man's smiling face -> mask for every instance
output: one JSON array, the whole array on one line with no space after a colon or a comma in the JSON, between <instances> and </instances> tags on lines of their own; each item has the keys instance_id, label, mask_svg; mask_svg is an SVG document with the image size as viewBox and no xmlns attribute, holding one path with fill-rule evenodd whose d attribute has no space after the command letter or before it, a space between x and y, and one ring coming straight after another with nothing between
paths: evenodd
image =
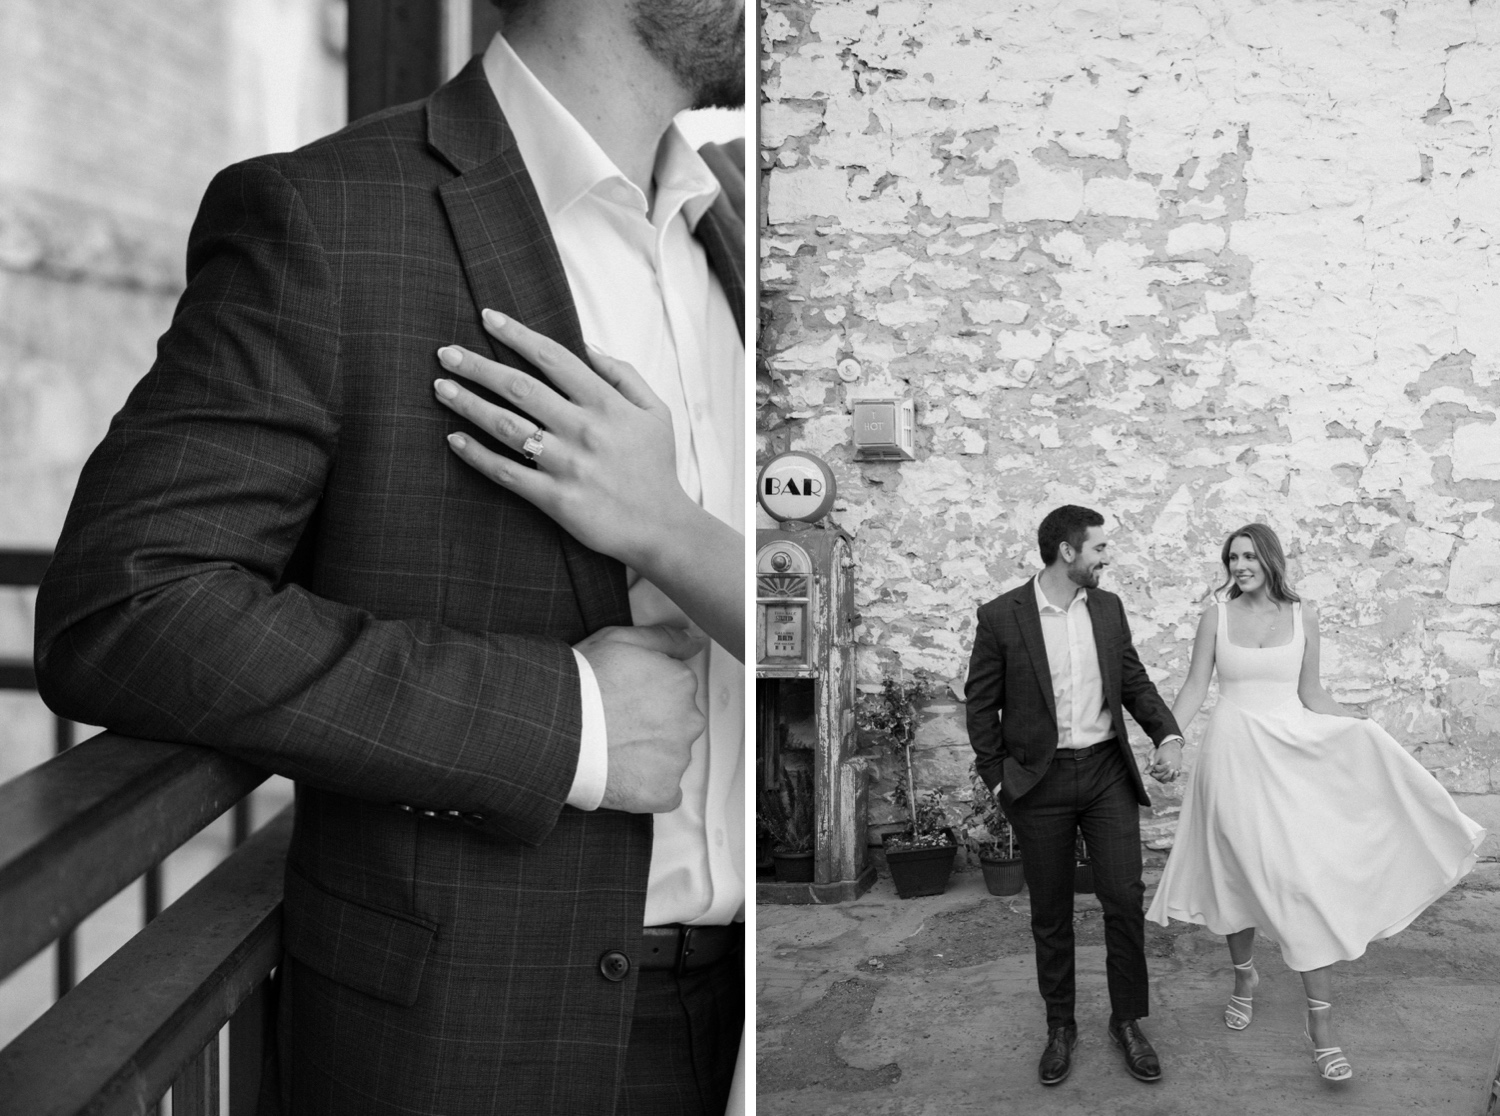
<instances>
[{"instance_id":1,"label":"man's smiling face","mask_svg":"<svg viewBox=\"0 0 1500 1116\"><path fill-rule=\"evenodd\" d=\"M1075 584L1087 589L1097 587L1099 583L1099 573L1108 565L1107 552L1108 540L1102 527L1089 527L1081 547L1066 567L1067 576Z\"/></svg>"}]
</instances>

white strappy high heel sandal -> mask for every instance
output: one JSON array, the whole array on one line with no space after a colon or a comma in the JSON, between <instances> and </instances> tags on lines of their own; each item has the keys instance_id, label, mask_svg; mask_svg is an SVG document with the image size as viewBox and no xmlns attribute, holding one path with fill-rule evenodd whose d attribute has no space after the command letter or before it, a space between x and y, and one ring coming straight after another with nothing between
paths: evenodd
<instances>
[{"instance_id":1,"label":"white strappy high heel sandal","mask_svg":"<svg viewBox=\"0 0 1500 1116\"><path fill-rule=\"evenodd\" d=\"M1224 1011L1224 1023L1229 1029L1240 1031L1248 1027L1252 1020L1253 1010L1253 996L1245 997L1231 995ZM1251 975L1251 989L1258 985L1259 979L1254 967L1253 958L1244 963L1232 965L1234 969L1240 971L1249 971Z\"/></svg>"},{"instance_id":2,"label":"white strappy high heel sandal","mask_svg":"<svg viewBox=\"0 0 1500 1116\"><path fill-rule=\"evenodd\" d=\"M1342 1047L1317 1048L1310 1035L1310 1021L1305 1031L1305 1036L1313 1047L1313 1059L1322 1077L1330 1082L1340 1082L1349 1080L1353 1075L1352 1066L1343 1054ZM1331 1010L1331 1003L1308 998L1309 1016L1313 1010Z\"/></svg>"}]
</instances>

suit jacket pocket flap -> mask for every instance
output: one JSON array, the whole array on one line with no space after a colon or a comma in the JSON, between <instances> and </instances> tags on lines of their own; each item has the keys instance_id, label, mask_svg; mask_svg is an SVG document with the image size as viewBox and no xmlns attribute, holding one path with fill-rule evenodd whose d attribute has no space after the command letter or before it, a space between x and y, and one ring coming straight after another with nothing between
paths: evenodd
<instances>
[{"instance_id":1,"label":"suit jacket pocket flap","mask_svg":"<svg viewBox=\"0 0 1500 1116\"><path fill-rule=\"evenodd\" d=\"M436 933L437 924L335 895L303 876L294 866L288 864L284 904L284 944L287 952L325 977L368 995L408 1007L416 1003L427 955Z\"/></svg>"}]
</instances>

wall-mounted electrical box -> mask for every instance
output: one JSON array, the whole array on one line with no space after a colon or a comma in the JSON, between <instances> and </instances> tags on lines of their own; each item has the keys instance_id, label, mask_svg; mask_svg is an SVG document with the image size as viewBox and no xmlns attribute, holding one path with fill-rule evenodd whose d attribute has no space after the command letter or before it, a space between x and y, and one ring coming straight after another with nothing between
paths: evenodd
<instances>
[{"instance_id":1,"label":"wall-mounted electrical box","mask_svg":"<svg viewBox=\"0 0 1500 1116\"><path fill-rule=\"evenodd\" d=\"M861 399L853 402L853 440L858 460L915 460L915 415L914 402L908 398L882 398L878 399Z\"/></svg>"}]
</instances>

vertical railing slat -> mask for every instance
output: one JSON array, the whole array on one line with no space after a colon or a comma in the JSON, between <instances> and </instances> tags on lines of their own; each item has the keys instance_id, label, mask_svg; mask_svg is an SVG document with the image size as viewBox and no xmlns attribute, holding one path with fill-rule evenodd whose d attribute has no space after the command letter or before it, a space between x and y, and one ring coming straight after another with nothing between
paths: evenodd
<instances>
[{"instance_id":1,"label":"vertical railing slat","mask_svg":"<svg viewBox=\"0 0 1500 1116\"><path fill-rule=\"evenodd\" d=\"M253 1116L257 1112L263 1067L271 1035L270 1026L272 1014L269 981L262 981L241 1004L229 1021L229 1116Z\"/></svg>"},{"instance_id":2,"label":"vertical railing slat","mask_svg":"<svg viewBox=\"0 0 1500 1116\"><path fill-rule=\"evenodd\" d=\"M201 1051L186 1064L171 1088L172 1108L173 1116L219 1116L219 1073L218 1036L216 1032Z\"/></svg>"},{"instance_id":3,"label":"vertical railing slat","mask_svg":"<svg viewBox=\"0 0 1500 1116\"><path fill-rule=\"evenodd\" d=\"M55 962L54 999L60 999L76 985L76 951L73 931L68 931L58 938ZM55 717L54 754L60 754L72 747L75 741L74 723L59 717Z\"/></svg>"}]
</instances>

